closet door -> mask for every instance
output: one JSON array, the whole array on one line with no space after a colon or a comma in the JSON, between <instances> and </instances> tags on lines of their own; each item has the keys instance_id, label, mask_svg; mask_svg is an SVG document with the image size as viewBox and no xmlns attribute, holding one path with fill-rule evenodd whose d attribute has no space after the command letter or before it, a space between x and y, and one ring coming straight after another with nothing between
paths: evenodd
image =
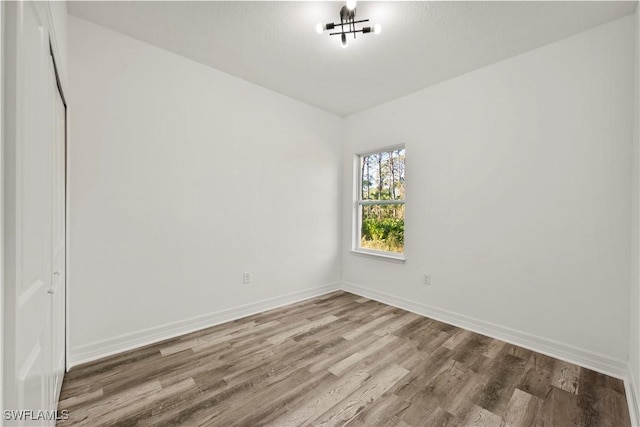
<instances>
[{"instance_id":1,"label":"closet door","mask_svg":"<svg viewBox=\"0 0 640 427\"><path fill-rule=\"evenodd\" d=\"M54 420L31 421L28 411L36 413L53 409L57 399L55 390L62 378L55 373L59 368L60 338L54 323L64 323L64 308L59 313L57 297L64 298L64 292L59 292L60 281L64 282L63 272L54 275L60 261L59 223L64 221L59 211L61 162L63 157L59 147L60 127L54 121L59 121L59 111L52 98L51 56L47 29L35 2L6 2L5 7L5 94L4 116L5 136L4 178L5 192L5 236L4 247L5 261L4 282L5 286L4 361L3 389L5 417L7 410L13 411L13 420L7 420L5 425L54 425Z\"/></svg>"},{"instance_id":2,"label":"closet door","mask_svg":"<svg viewBox=\"0 0 640 427\"><path fill-rule=\"evenodd\" d=\"M50 408L50 319L51 257L51 148L48 122L48 56L46 31L39 19L33 3L22 3L16 4L18 17L17 52L18 82L17 86L16 183L16 251L15 340L15 363L17 386L17 409L41 410Z\"/></svg>"},{"instance_id":3,"label":"closet door","mask_svg":"<svg viewBox=\"0 0 640 427\"><path fill-rule=\"evenodd\" d=\"M58 400L65 370L65 328L66 276L65 214L66 208L66 109L57 82L57 74L53 57L49 56L49 88L51 108L50 114L51 126L52 161L52 284L49 291L51 298L51 330L52 368L52 395L54 407L57 407Z\"/></svg>"}]
</instances>

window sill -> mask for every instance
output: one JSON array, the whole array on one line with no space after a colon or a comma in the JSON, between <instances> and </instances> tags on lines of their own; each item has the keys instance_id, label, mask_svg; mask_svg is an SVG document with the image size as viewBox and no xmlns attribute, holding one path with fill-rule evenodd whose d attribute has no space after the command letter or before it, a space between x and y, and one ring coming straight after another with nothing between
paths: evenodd
<instances>
[{"instance_id":1,"label":"window sill","mask_svg":"<svg viewBox=\"0 0 640 427\"><path fill-rule=\"evenodd\" d=\"M356 255L361 256L375 258L386 261L390 262L399 263L405 263L406 259L403 254L392 254L388 252L376 251L372 250L356 249L352 249L351 252Z\"/></svg>"}]
</instances>

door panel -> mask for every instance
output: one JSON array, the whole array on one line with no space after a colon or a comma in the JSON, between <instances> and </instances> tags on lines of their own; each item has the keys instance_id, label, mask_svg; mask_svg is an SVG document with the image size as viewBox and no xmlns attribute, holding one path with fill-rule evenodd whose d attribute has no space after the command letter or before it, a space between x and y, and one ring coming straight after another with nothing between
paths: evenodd
<instances>
[{"instance_id":1,"label":"door panel","mask_svg":"<svg viewBox=\"0 0 640 427\"><path fill-rule=\"evenodd\" d=\"M5 302L3 389L5 403L4 410L14 411L29 410L36 412L54 410L64 371L64 298L64 178L65 174L64 129L64 110L57 87L50 51L46 17L42 18L34 2L7 2L5 6L7 28L3 38L5 49L5 84L6 94L4 110L5 142L5 174L2 178L5 185ZM53 420L30 421L24 418L20 420L6 420L6 426L53 425Z\"/></svg>"},{"instance_id":2,"label":"door panel","mask_svg":"<svg viewBox=\"0 0 640 427\"><path fill-rule=\"evenodd\" d=\"M50 290L51 300L52 351L53 399L54 407L57 407L57 398L60 392L65 368L65 329L66 273L65 265L66 253L65 236L66 182L65 178L66 150L66 109L57 85L55 65L52 57L50 57L49 76L49 82L51 105L51 114L52 124L51 129L53 154L52 159L52 226L52 286Z\"/></svg>"},{"instance_id":3,"label":"door panel","mask_svg":"<svg viewBox=\"0 0 640 427\"><path fill-rule=\"evenodd\" d=\"M23 3L17 6L18 20L17 48L18 69L16 135L16 265L17 302L15 329L16 343L15 347L16 377L18 384L18 409L42 410L51 408L50 373L51 368L49 320L50 316L50 297L47 292L51 284L51 188L50 184L51 168L51 148L48 123L48 117L47 40L46 32L33 5L29 3Z\"/></svg>"}]
</instances>

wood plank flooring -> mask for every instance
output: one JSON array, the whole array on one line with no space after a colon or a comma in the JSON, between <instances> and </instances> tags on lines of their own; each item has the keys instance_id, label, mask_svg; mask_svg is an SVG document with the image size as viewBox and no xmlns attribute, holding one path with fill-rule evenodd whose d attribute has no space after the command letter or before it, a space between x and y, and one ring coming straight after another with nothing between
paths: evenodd
<instances>
[{"instance_id":1,"label":"wood plank flooring","mask_svg":"<svg viewBox=\"0 0 640 427\"><path fill-rule=\"evenodd\" d=\"M302 425L325 426L341 425L356 426L630 426L623 381L528 350L348 293L338 292L252 316L73 368L64 379L59 410L69 410L70 418L58 426L232 426L295 426Z\"/></svg>"}]
</instances>

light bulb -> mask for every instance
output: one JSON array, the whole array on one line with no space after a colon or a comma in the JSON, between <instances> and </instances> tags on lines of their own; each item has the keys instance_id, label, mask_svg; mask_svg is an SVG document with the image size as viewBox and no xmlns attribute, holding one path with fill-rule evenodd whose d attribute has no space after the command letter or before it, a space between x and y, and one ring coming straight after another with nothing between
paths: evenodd
<instances>
[{"instance_id":1,"label":"light bulb","mask_svg":"<svg viewBox=\"0 0 640 427\"><path fill-rule=\"evenodd\" d=\"M356 0L347 0L346 5L349 10L354 10L356 6Z\"/></svg>"},{"instance_id":2,"label":"light bulb","mask_svg":"<svg viewBox=\"0 0 640 427\"><path fill-rule=\"evenodd\" d=\"M374 34L379 34L381 33L381 29L382 29L380 24L375 24L373 30L374 30Z\"/></svg>"},{"instance_id":3,"label":"light bulb","mask_svg":"<svg viewBox=\"0 0 640 427\"><path fill-rule=\"evenodd\" d=\"M317 33L320 34L322 34L324 30L324 25L322 23L318 23L315 28Z\"/></svg>"}]
</instances>

